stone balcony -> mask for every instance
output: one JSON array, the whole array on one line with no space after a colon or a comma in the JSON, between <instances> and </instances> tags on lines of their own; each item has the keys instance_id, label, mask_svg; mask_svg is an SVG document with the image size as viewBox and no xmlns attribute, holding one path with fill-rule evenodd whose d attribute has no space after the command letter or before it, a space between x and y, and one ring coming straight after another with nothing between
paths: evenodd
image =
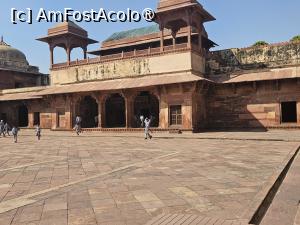
<instances>
[{"instance_id":1,"label":"stone balcony","mask_svg":"<svg viewBox=\"0 0 300 225\"><path fill-rule=\"evenodd\" d=\"M113 54L92 58L88 58L83 60L79 60L63 63L53 64L51 70L51 83L54 85L74 83L88 81L115 79L129 77L134 77L151 75L166 74L181 72L192 72L199 74L204 74L204 59L199 52L197 44L189 48L186 43L168 46L165 46L163 51L161 51L160 47L156 48L151 48L140 50L136 50L128 52L122 52L117 54Z\"/></svg>"}]
</instances>

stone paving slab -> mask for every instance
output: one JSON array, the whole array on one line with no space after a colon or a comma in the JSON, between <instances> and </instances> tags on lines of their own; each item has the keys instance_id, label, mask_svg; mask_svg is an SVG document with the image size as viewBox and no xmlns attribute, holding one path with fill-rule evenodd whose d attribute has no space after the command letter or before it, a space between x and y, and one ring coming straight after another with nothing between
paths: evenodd
<instances>
[{"instance_id":1,"label":"stone paving slab","mask_svg":"<svg viewBox=\"0 0 300 225\"><path fill-rule=\"evenodd\" d=\"M0 172L0 224L22 225L31 224L59 224L82 225L91 224L116 225L120 224L137 225L145 224L153 218L162 214L192 215L196 217L214 218L231 221L237 221L248 219L243 217L245 213L253 203L253 199L267 186L269 180L278 169L282 167L289 154L294 151L299 144L299 142L271 141L230 140L216 139L199 139L190 134L188 141L184 138L156 138L146 141L141 137L130 136L126 137L87 133L79 137L69 132L50 133L44 131L41 141L37 141L35 136L29 131L21 131L18 144L13 143L12 138L0 138L1 150L0 154L5 157L5 165ZM252 137L247 133L247 139ZM220 137L226 134L219 133Z\"/></svg>"},{"instance_id":2,"label":"stone paving slab","mask_svg":"<svg viewBox=\"0 0 300 225\"><path fill-rule=\"evenodd\" d=\"M239 220L226 220L218 218L212 218L201 216L190 214L162 214L154 218L145 225L248 225L249 223L245 221Z\"/></svg>"},{"instance_id":3,"label":"stone paving slab","mask_svg":"<svg viewBox=\"0 0 300 225\"><path fill-rule=\"evenodd\" d=\"M240 140L264 140L300 142L300 130L278 130L274 130L264 131L260 130L240 131L228 131L224 132L220 131L205 131L198 133L193 133L185 132L181 134L171 134L167 132L154 132L153 134L155 138L176 139L180 138L187 139L211 139ZM79 137L97 137L101 136L110 137L133 137L140 138L144 136L143 131L137 132L121 132L117 133L113 132L86 131ZM43 130L43 134L49 136L49 135L58 137L63 136L73 136L76 134L73 132L51 131L47 130ZM31 136L34 132L34 130L22 130L23 135L29 135Z\"/></svg>"}]
</instances>

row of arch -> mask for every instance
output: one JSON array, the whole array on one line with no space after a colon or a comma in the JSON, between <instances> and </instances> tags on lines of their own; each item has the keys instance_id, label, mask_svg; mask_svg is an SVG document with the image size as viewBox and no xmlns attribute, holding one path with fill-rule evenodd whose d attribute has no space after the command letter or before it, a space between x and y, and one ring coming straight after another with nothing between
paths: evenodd
<instances>
[{"instance_id":1,"label":"row of arch","mask_svg":"<svg viewBox=\"0 0 300 225\"><path fill-rule=\"evenodd\" d=\"M68 58L68 55L65 49L63 48L55 47L53 50L53 55L59 57L53 57L53 62L54 64L63 63L67 62ZM74 61L78 59L80 60L84 59L83 54L84 56L84 50L81 48L73 48L70 53L70 57L71 61Z\"/></svg>"},{"instance_id":2,"label":"row of arch","mask_svg":"<svg viewBox=\"0 0 300 225\"><path fill-rule=\"evenodd\" d=\"M134 98L133 105L133 116L132 127L136 128L141 126L141 123L140 116L152 118L151 126L155 127L159 127L159 102L158 98L154 95L148 92L141 92ZM116 93L111 95L106 99L104 104L105 122L104 127L109 128L126 127L126 109L125 98L121 95ZM73 120L74 122L77 115L82 118L82 124L81 124L83 128L94 128L99 126L99 106L97 101L93 96L87 95L79 100L75 105L75 112ZM29 115L27 106L23 104L18 107L18 127L27 127L29 123L28 115Z\"/></svg>"},{"instance_id":3,"label":"row of arch","mask_svg":"<svg viewBox=\"0 0 300 225\"><path fill-rule=\"evenodd\" d=\"M132 126L135 127L140 127L141 123L140 116L152 118L152 127L159 127L159 102L158 98L154 95L147 92L142 92L135 97L133 105L133 116L134 120ZM126 107L125 100L123 96L119 94L111 94L105 101L104 108L105 106L105 127L107 128L126 127ZM76 106L76 116L81 116L82 120L82 128L92 128L97 127L99 123L98 119L99 111L98 103L94 97L88 95L81 99Z\"/></svg>"}]
</instances>

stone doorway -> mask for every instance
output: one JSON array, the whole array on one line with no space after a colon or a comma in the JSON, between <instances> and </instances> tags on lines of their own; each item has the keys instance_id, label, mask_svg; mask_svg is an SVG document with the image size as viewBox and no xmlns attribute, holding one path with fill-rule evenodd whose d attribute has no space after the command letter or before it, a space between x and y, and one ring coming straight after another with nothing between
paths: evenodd
<instances>
[{"instance_id":1,"label":"stone doorway","mask_svg":"<svg viewBox=\"0 0 300 225\"><path fill-rule=\"evenodd\" d=\"M6 122L7 122L7 114L5 113L1 113L0 116L0 120L2 120Z\"/></svg>"},{"instance_id":2,"label":"stone doorway","mask_svg":"<svg viewBox=\"0 0 300 225\"><path fill-rule=\"evenodd\" d=\"M40 125L40 112L34 112L34 125Z\"/></svg>"},{"instance_id":3,"label":"stone doorway","mask_svg":"<svg viewBox=\"0 0 300 225\"><path fill-rule=\"evenodd\" d=\"M125 104L125 99L119 94L113 94L106 99L105 105L106 125L107 128L112 128L125 127L126 125L126 118L125 114L126 109Z\"/></svg>"},{"instance_id":4,"label":"stone doorway","mask_svg":"<svg viewBox=\"0 0 300 225\"><path fill-rule=\"evenodd\" d=\"M20 107L19 105L18 112L18 126L21 127L28 127L28 107L27 109L26 105L21 105Z\"/></svg>"},{"instance_id":5,"label":"stone doorway","mask_svg":"<svg viewBox=\"0 0 300 225\"><path fill-rule=\"evenodd\" d=\"M79 106L79 115L80 115L82 119L82 123L81 124L82 128L93 128L98 127L98 105L97 100L90 96L86 96L80 101Z\"/></svg>"},{"instance_id":6,"label":"stone doorway","mask_svg":"<svg viewBox=\"0 0 300 225\"><path fill-rule=\"evenodd\" d=\"M284 123L297 123L297 102L282 102L281 105L281 122Z\"/></svg>"},{"instance_id":7,"label":"stone doorway","mask_svg":"<svg viewBox=\"0 0 300 225\"><path fill-rule=\"evenodd\" d=\"M140 94L136 96L135 100L134 101L134 112L136 123L135 122L135 127L140 127L141 125L140 116L144 116L144 118L149 117L147 118L152 118L151 126L154 127L158 127L159 125L159 102L158 98L154 95L146 91L142 92L140 92Z\"/></svg>"}]
</instances>

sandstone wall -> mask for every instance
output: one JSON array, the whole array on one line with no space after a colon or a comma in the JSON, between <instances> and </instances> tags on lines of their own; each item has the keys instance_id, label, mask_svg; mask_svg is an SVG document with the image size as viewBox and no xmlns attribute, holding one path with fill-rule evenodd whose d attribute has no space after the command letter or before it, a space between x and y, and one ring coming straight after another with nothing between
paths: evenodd
<instances>
[{"instance_id":1,"label":"sandstone wall","mask_svg":"<svg viewBox=\"0 0 300 225\"><path fill-rule=\"evenodd\" d=\"M280 81L277 86L274 81L262 82L256 84L256 86L252 83L239 84L235 86L231 85L217 85L212 88L207 96L208 128L250 128L279 127L291 124L281 124L281 102L290 101L297 101L297 106L298 124L292 124L295 125L300 125L300 91L298 82L294 80L286 80L284 81Z\"/></svg>"},{"instance_id":2,"label":"sandstone wall","mask_svg":"<svg viewBox=\"0 0 300 225\"><path fill-rule=\"evenodd\" d=\"M50 76L52 85L72 83L88 81L103 80L120 78L144 76L148 75L165 74L193 70L198 73L204 73L204 62L202 57L190 52L181 52L179 53L169 54L150 57L142 57L105 62L78 66L67 67L62 69L52 70Z\"/></svg>"},{"instance_id":3,"label":"sandstone wall","mask_svg":"<svg viewBox=\"0 0 300 225\"><path fill-rule=\"evenodd\" d=\"M295 65L300 64L300 42L288 42L284 43L259 47L252 47L240 49L236 48L210 52L208 58L206 65L207 73L211 75L216 74L230 73L241 70L257 69L262 68L273 68L285 66L290 65Z\"/></svg>"},{"instance_id":4,"label":"sandstone wall","mask_svg":"<svg viewBox=\"0 0 300 225\"><path fill-rule=\"evenodd\" d=\"M0 70L0 90L3 89L11 89L15 88L15 84L17 83L21 86L19 87L29 87L36 86L41 84L41 76L36 74L32 74L26 73L26 74L18 72L2 70Z\"/></svg>"}]
</instances>

